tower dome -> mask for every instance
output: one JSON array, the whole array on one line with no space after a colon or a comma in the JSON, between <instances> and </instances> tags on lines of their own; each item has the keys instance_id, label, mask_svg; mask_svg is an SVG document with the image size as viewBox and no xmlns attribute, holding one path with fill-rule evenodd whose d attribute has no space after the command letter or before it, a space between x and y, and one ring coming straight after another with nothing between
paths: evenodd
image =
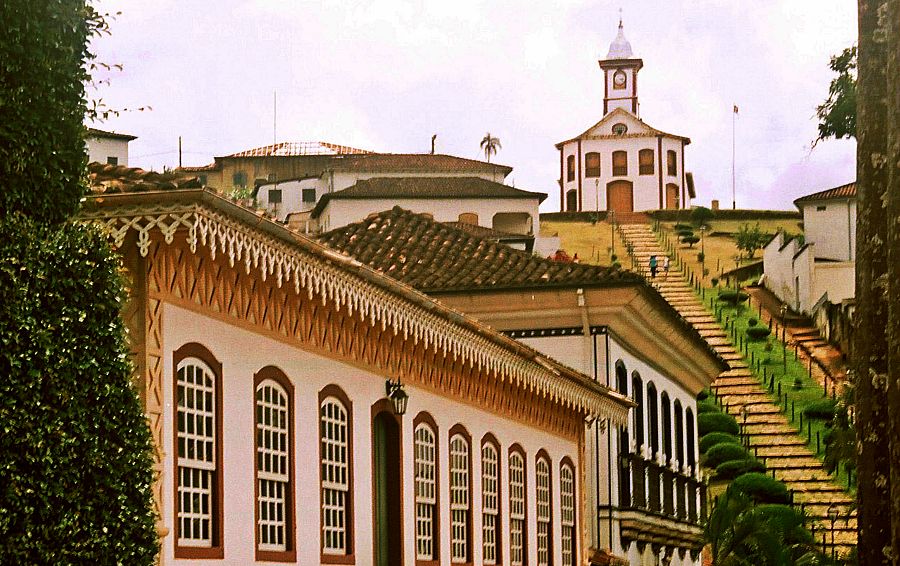
<instances>
[{"instance_id":1,"label":"tower dome","mask_svg":"<svg viewBox=\"0 0 900 566\"><path fill-rule=\"evenodd\" d=\"M633 52L630 43L624 36L622 20L620 18L618 29L618 34L610 46L606 59L629 59L633 56Z\"/></svg>"}]
</instances>

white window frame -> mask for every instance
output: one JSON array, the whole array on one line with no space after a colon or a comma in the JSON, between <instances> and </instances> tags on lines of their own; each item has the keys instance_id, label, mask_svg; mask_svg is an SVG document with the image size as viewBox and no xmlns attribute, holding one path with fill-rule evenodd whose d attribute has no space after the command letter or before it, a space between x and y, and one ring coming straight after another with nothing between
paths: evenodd
<instances>
[{"instance_id":1,"label":"white window frame","mask_svg":"<svg viewBox=\"0 0 900 566\"><path fill-rule=\"evenodd\" d=\"M537 525L537 566L549 566L552 562L551 552L552 546L552 514L551 501L552 495L550 461L542 456L537 459L535 466L536 519Z\"/></svg>"},{"instance_id":2,"label":"white window frame","mask_svg":"<svg viewBox=\"0 0 900 566\"><path fill-rule=\"evenodd\" d=\"M519 451L511 451L509 455L508 475L509 495L510 566L520 566L526 563L527 557L527 506L526 483L526 465L525 458Z\"/></svg>"},{"instance_id":3,"label":"white window frame","mask_svg":"<svg viewBox=\"0 0 900 566\"><path fill-rule=\"evenodd\" d=\"M471 504L470 483L470 443L463 434L457 433L451 436L450 441L449 461L451 532L450 548L451 552L451 563L467 563L469 555L469 529Z\"/></svg>"},{"instance_id":4,"label":"white window frame","mask_svg":"<svg viewBox=\"0 0 900 566\"><path fill-rule=\"evenodd\" d=\"M414 432L414 466L416 545L416 560L436 560L436 539L438 531L436 523L437 505L437 433L430 424L423 422L416 426Z\"/></svg>"},{"instance_id":5,"label":"white window frame","mask_svg":"<svg viewBox=\"0 0 900 566\"><path fill-rule=\"evenodd\" d=\"M289 549L289 507L288 492L290 488L290 416L288 393L281 384L272 379L264 379L257 385L255 420L257 439L256 445L258 532L258 550L283 552Z\"/></svg>"},{"instance_id":6,"label":"white window frame","mask_svg":"<svg viewBox=\"0 0 900 566\"><path fill-rule=\"evenodd\" d=\"M349 528L351 518L349 514L350 486L350 461L349 442L350 434L348 409L341 400L333 396L327 396L320 405L320 442L321 458L320 465L322 501L322 539L321 543L322 553L328 555L348 555L351 534Z\"/></svg>"},{"instance_id":7,"label":"white window frame","mask_svg":"<svg viewBox=\"0 0 900 566\"><path fill-rule=\"evenodd\" d=\"M564 566L570 566L574 564L577 550L576 546L575 525L576 518L575 503L575 476L573 468L567 463L563 463L560 467L560 510L562 562Z\"/></svg>"},{"instance_id":8,"label":"white window frame","mask_svg":"<svg viewBox=\"0 0 900 566\"><path fill-rule=\"evenodd\" d=\"M499 555L500 541L498 535L500 531L499 527L500 481L500 460L498 448L491 442L485 442L482 446L482 496L483 564L490 565L496 565Z\"/></svg>"}]
</instances>

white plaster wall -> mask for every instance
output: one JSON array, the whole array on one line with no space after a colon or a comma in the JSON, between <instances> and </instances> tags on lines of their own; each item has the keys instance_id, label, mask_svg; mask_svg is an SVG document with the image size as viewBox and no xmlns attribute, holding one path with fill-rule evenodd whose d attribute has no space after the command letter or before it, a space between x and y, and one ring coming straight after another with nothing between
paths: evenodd
<instances>
[{"instance_id":1,"label":"white plaster wall","mask_svg":"<svg viewBox=\"0 0 900 566\"><path fill-rule=\"evenodd\" d=\"M123 166L128 166L128 141L126 140L101 137L87 137L86 142L89 162L98 162L106 165L108 157L114 157L118 158L118 165Z\"/></svg>"},{"instance_id":2,"label":"white plaster wall","mask_svg":"<svg viewBox=\"0 0 900 566\"><path fill-rule=\"evenodd\" d=\"M812 303L810 307L814 305L823 294L827 292L829 302L836 304L855 296L855 263L851 262L823 263L817 261L814 265L813 279L814 283L810 299Z\"/></svg>"},{"instance_id":3,"label":"white plaster wall","mask_svg":"<svg viewBox=\"0 0 900 566\"><path fill-rule=\"evenodd\" d=\"M784 245L784 235L780 232L763 251L765 286L781 300L795 310L802 312L813 304L808 301L812 291L810 284L812 277L814 246L807 248L803 253L799 253L800 246L796 239L788 243L783 249L779 249ZM799 276L799 289L796 283ZM818 297L811 300L814 304Z\"/></svg>"},{"instance_id":4,"label":"white plaster wall","mask_svg":"<svg viewBox=\"0 0 900 566\"><path fill-rule=\"evenodd\" d=\"M807 203L802 206L805 238L807 243L816 244L815 257L844 261L854 261L855 256L856 205L855 200L832 200ZM825 210L817 210L823 206Z\"/></svg>"},{"instance_id":5,"label":"white plaster wall","mask_svg":"<svg viewBox=\"0 0 900 566\"><path fill-rule=\"evenodd\" d=\"M268 201L269 191L276 188L282 191L282 203L277 205L277 219L283 222L289 213L307 211L315 207L316 202L308 203L302 203L302 189L316 189L317 201L322 191L323 183L321 179L315 178L282 182L260 185L257 195L257 203L262 207L268 210L275 210L275 205L270 205Z\"/></svg>"},{"instance_id":6,"label":"white plaster wall","mask_svg":"<svg viewBox=\"0 0 900 566\"><path fill-rule=\"evenodd\" d=\"M634 91L637 72L633 66L620 69L626 74L626 82L624 88L616 89L614 82L614 76L618 69L612 68L604 70L605 91L608 95L607 112L611 111L616 108L621 108L632 113L632 102L631 98L634 97Z\"/></svg>"},{"instance_id":7,"label":"white plaster wall","mask_svg":"<svg viewBox=\"0 0 900 566\"><path fill-rule=\"evenodd\" d=\"M320 216L323 231L329 231L362 220L370 214L382 212L397 206L414 212L431 214L436 221L445 222L457 221L461 213L474 213L478 215L478 225L492 228L494 215L498 213L515 212L528 213L531 219L528 233L532 233L537 224L539 200L536 196L533 200L524 198L508 199L338 199L330 200Z\"/></svg>"},{"instance_id":8,"label":"white plaster wall","mask_svg":"<svg viewBox=\"0 0 900 566\"><path fill-rule=\"evenodd\" d=\"M355 551L357 566L373 563L371 449L371 405L384 397L384 377L205 316L166 303L163 317L164 403L163 448L165 455L163 482L163 519L171 533L162 540L163 563L222 564L254 564L254 530L253 435L254 427L253 374L268 365L275 365L285 372L295 387L294 410L296 469L295 483L297 564L319 564L318 392L328 384L338 384L352 400ZM174 560L174 486L173 405L173 352L188 342L201 342L223 365L223 383L224 539L224 560ZM485 433L492 432L500 442L501 455L505 455L511 443L518 442L526 450L528 498L529 563L536 563L535 455L543 447L552 460L554 549L556 562L560 562L559 463L567 455L578 466L578 444L416 387L406 386L410 397L407 414L403 418L403 507L405 516L404 555L406 564L414 564L413 465L412 459L413 419L419 411L428 411L437 422L439 439L441 527L440 534L441 564L450 564L448 459L449 428L460 422L472 436L473 506L473 563L481 563L480 442ZM508 492L505 480L501 482L502 511L508 511ZM502 536L503 556L509 557L508 528ZM507 478L508 460L501 456L501 478Z\"/></svg>"}]
</instances>

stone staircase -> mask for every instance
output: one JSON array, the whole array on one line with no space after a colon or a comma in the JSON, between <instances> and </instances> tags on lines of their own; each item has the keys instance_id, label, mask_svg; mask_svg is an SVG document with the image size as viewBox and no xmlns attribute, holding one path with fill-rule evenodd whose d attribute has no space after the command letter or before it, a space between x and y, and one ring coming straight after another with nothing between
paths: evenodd
<instances>
[{"instance_id":1,"label":"stone staircase","mask_svg":"<svg viewBox=\"0 0 900 566\"><path fill-rule=\"evenodd\" d=\"M853 509L853 498L834 482L800 435L769 396L767 390L754 375L715 318L704 306L683 274L672 267L666 276L660 267L656 279L649 276L649 258L655 254L660 261L665 254L649 224L619 224L619 232L625 244L631 246L638 269L682 316L693 325L704 338L729 365L729 369L719 375L712 387L728 412L737 418L750 442L750 448L776 478L785 483L792 493L795 506L800 506L813 521L817 541L822 545L823 537L830 552L832 525L827 512L832 505L839 510L839 518L834 524L834 542L838 555L845 555L856 542L856 513ZM748 413L743 423L742 410L745 406Z\"/></svg>"}]
</instances>

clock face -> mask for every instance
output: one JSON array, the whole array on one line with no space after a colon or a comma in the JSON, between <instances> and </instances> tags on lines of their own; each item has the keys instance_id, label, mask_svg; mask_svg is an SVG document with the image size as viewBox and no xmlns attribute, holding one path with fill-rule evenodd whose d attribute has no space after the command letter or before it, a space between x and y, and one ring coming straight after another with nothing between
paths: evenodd
<instances>
[{"instance_id":1,"label":"clock face","mask_svg":"<svg viewBox=\"0 0 900 566\"><path fill-rule=\"evenodd\" d=\"M626 76L623 71L619 70L614 74L613 79L614 86L617 88L624 88L626 81Z\"/></svg>"}]
</instances>

